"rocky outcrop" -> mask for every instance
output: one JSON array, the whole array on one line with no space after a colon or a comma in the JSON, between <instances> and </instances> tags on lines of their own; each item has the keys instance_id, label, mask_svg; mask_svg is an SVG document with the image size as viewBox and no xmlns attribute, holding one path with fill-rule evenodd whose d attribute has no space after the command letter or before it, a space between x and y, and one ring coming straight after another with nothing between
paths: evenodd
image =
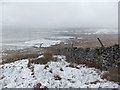
<instances>
[{"instance_id":1,"label":"rocky outcrop","mask_svg":"<svg viewBox=\"0 0 120 90\"><path fill-rule=\"evenodd\" d=\"M120 46L117 44L109 47L105 47L91 48L78 48L76 47L70 48L54 49L54 53L57 54L65 55L66 56L68 61L72 62L81 63L92 65L94 65L99 68L102 69L108 69L112 67L119 68L120 66Z\"/></svg>"}]
</instances>

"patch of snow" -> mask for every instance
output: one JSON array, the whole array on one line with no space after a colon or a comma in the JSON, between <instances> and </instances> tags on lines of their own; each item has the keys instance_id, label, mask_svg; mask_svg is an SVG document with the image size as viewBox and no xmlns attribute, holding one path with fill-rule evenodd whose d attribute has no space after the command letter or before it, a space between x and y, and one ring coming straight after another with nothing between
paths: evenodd
<instances>
[{"instance_id":1,"label":"patch of snow","mask_svg":"<svg viewBox=\"0 0 120 90\"><path fill-rule=\"evenodd\" d=\"M53 58L57 58L59 60L66 60L66 56L62 55L53 55Z\"/></svg>"},{"instance_id":2,"label":"patch of snow","mask_svg":"<svg viewBox=\"0 0 120 90\"><path fill-rule=\"evenodd\" d=\"M93 34L117 34L118 32L118 30L116 29L100 29L96 30Z\"/></svg>"},{"instance_id":3,"label":"patch of snow","mask_svg":"<svg viewBox=\"0 0 120 90\"><path fill-rule=\"evenodd\" d=\"M40 47L50 47L51 45L55 45L60 43L62 41L58 40L52 40L42 39L44 40L40 39L42 40L33 40L25 42L25 44L27 44L31 46Z\"/></svg>"},{"instance_id":4,"label":"patch of snow","mask_svg":"<svg viewBox=\"0 0 120 90\"><path fill-rule=\"evenodd\" d=\"M57 40L62 40L60 41L68 40L73 39L71 40L76 39L84 39L81 37L69 36L55 36L57 37L53 36L55 37L50 37L50 39Z\"/></svg>"},{"instance_id":5,"label":"patch of snow","mask_svg":"<svg viewBox=\"0 0 120 90\"><path fill-rule=\"evenodd\" d=\"M91 33L85 33L83 34L89 35L93 34Z\"/></svg>"},{"instance_id":6,"label":"patch of snow","mask_svg":"<svg viewBox=\"0 0 120 90\"><path fill-rule=\"evenodd\" d=\"M68 44L66 41L64 44Z\"/></svg>"},{"instance_id":7,"label":"patch of snow","mask_svg":"<svg viewBox=\"0 0 120 90\"><path fill-rule=\"evenodd\" d=\"M100 74L97 73L97 69L93 68L88 68L81 64L76 66L80 68L78 69L70 67L65 67L70 64L64 60L65 58L66 57L57 55L53 57L57 57L62 60L61 61L53 62L49 62L46 64L50 67L45 68L47 69L43 68L47 65L42 64L33 64L30 66L34 68L34 71L31 71L31 69L27 67L28 61L27 59L23 60L17 61L16 62L2 65L0 65L0 72L1 70L0 79L0 89L3 88L33 88L37 83L41 83L42 84L41 88L43 88L45 86L47 86L49 88L71 88L69 87L76 88L100 88L98 87L105 88L118 88L118 84L117 84L113 82L108 81L104 79L104 80L100 78ZM56 75L59 75L61 78L61 80L55 80L54 76ZM95 84L91 84L88 82L93 82L97 80L101 81ZM60 70L62 67L62 71ZM50 71L51 69L51 73Z\"/></svg>"},{"instance_id":8,"label":"patch of snow","mask_svg":"<svg viewBox=\"0 0 120 90\"><path fill-rule=\"evenodd\" d=\"M64 39L76 38L72 36L60 36L54 37L56 36L52 37L49 38L53 39L61 39L59 40Z\"/></svg>"},{"instance_id":9,"label":"patch of snow","mask_svg":"<svg viewBox=\"0 0 120 90\"><path fill-rule=\"evenodd\" d=\"M42 39L38 40L31 40L23 42L19 42L9 43L3 43L3 48L2 46L3 50L10 50L23 49L28 47L32 47L33 46L38 48L41 47L50 47L51 45L55 45L60 43L62 41L58 40L51 40L45 39Z\"/></svg>"},{"instance_id":10,"label":"patch of snow","mask_svg":"<svg viewBox=\"0 0 120 90\"><path fill-rule=\"evenodd\" d=\"M43 58L44 56L45 55L42 55L38 56L38 58Z\"/></svg>"},{"instance_id":11,"label":"patch of snow","mask_svg":"<svg viewBox=\"0 0 120 90\"><path fill-rule=\"evenodd\" d=\"M83 34L89 35L98 34L118 34L118 30L116 29L98 29L94 30L91 30L91 33L89 29L89 32L84 32Z\"/></svg>"}]
</instances>

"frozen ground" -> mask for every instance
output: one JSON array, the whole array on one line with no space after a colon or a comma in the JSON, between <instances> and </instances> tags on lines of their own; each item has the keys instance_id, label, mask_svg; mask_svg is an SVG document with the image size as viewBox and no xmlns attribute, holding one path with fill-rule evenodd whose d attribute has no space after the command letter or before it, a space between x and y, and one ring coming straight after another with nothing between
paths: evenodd
<instances>
[{"instance_id":1,"label":"frozen ground","mask_svg":"<svg viewBox=\"0 0 120 90\"><path fill-rule=\"evenodd\" d=\"M58 61L56 62L48 62L46 65L42 64L31 64L31 65L28 69L28 59L17 61L16 62L2 65L0 65L0 88L33 88L36 84L40 83L41 85L40 89L41 88L47 87L50 88L68 88L72 87L73 88L100 88L98 87L107 88L118 88L118 84L116 84L116 83L101 79L100 76L103 72L100 71L94 68L87 68L86 66L82 65L76 65L76 68L70 67L69 66L69 62L68 64L65 60L65 56L61 56L60 55L56 56L52 56L58 58ZM44 56L39 56L39 58L42 58Z\"/></svg>"}]
</instances>

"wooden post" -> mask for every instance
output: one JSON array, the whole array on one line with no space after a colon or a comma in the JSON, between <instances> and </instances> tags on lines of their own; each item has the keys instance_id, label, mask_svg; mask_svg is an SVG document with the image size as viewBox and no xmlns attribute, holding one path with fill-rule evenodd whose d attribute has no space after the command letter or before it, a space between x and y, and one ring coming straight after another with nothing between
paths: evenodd
<instances>
[{"instance_id":1,"label":"wooden post","mask_svg":"<svg viewBox=\"0 0 120 90\"><path fill-rule=\"evenodd\" d=\"M73 49L73 42L71 42L71 45Z\"/></svg>"},{"instance_id":2,"label":"wooden post","mask_svg":"<svg viewBox=\"0 0 120 90\"><path fill-rule=\"evenodd\" d=\"M104 46L99 38L97 38L102 47L104 47Z\"/></svg>"}]
</instances>

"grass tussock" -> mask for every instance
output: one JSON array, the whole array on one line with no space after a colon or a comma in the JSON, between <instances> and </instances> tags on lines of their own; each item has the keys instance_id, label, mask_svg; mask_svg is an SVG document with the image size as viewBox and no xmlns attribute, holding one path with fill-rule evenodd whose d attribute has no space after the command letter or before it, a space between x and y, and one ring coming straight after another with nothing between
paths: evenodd
<instances>
[{"instance_id":1,"label":"grass tussock","mask_svg":"<svg viewBox=\"0 0 120 90\"><path fill-rule=\"evenodd\" d=\"M102 63L94 61L90 62L92 61L88 61L80 60L82 61L77 60L77 61L69 58L69 57L66 56L67 60L66 58L66 61L72 63L68 66L70 67L77 68L75 65L81 64L85 64L86 66L90 68L94 68L102 70L106 70L102 65Z\"/></svg>"},{"instance_id":2,"label":"grass tussock","mask_svg":"<svg viewBox=\"0 0 120 90\"><path fill-rule=\"evenodd\" d=\"M57 80L61 80L62 78L58 75L54 75L54 79Z\"/></svg>"},{"instance_id":3,"label":"grass tussock","mask_svg":"<svg viewBox=\"0 0 120 90\"><path fill-rule=\"evenodd\" d=\"M31 63L40 64L46 64L50 61L52 60L52 53L44 53L43 55L45 56L41 58L37 58L33 60L31 60Z\"/></svg>"},{"instance_id":4,"label":"grass tussock","mask_svg":"<svg viewBox=\"0 0 120 90\"><path fill-rule=\"evenodd\" d=\"M95 62L87 62L85 63L84 63L87 67L92 68L94 68L102 70L106 70L107 69L103 68L101 63Z\"/></svg>"},{"instance_id":5,"label":"grass tussock","mask_svg":"<svg viewBox=\"0 0 120 90\"><path fill-rule=\"evenodd\" d=\"M51 73L53 73L53 71L51 70L48 71Z\"/></svg>"},{"instance_id":6,"label":"grass tussock","mask_svg":"<svg viewBox=\"0 0 120 90\"><path fill-rule=\"evenodd\" d=\"M96 81L85 83L88 84L96 84L102 82L100 80L96 80Z\"/></svg>"},{"instance_id":7,"label":"grass tussock","mask_svg":"<svg viewBox=\"0 0 120 90\"><path fill-rule=\"evenodd\" d=\"M77 68L75 69L80 69L80 67L76 66L78 65L74 63L71 63L65 67Z\"/></svg>"},{"instance_id":8,"label":"grass tussock","mask_svg":"<svg viewBox=\"0 0 120 90\"><path fill-rule=\"evenodd\" d=\"M38 84L34 85L34 88L38 89L39 88L43 85L40 83L36 83Z\"/></svg>"},{"instance_id":9,"label":"grass tussock","mask_svg":"<svg viewBox=\"0 0 120 90\"><path fill-rule=\"evenodd\" d=\"M120 82L120 78L119 69L117 68L109 68L107 72L104 72L101 76L102 79L106 79L110 81Z\"/></svg>"},{"instance_id":10,"label":"grass tussock","mask_svg":"<svg viewBox=\"0 0 120 90\"><path fill-rule=\"evenodd\" d=\"M60 71L64 71L61 67L60 70Z\"/></svg>"},{"instance_id":11,"label":"grass tussock","mask_svg":"<svg viewBox=\"0 0 120 90\"><path fill-rule=\"evenodd\" d=\"M49 68L48 64L47 66L46 64L44 68L45 69Z\"/></svg>"}]
</instances>

